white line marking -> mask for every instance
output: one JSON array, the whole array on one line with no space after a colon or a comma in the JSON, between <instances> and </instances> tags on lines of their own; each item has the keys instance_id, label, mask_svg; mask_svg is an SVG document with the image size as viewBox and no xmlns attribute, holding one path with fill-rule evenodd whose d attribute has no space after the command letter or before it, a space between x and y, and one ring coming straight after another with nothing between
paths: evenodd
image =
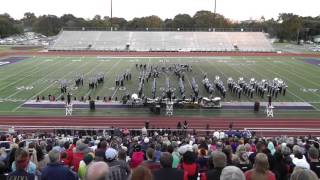
<instances>
[{"instance_id":1,"label":"white line marking","mask_svg":"<svg viewBox=\"0 0 320 180\"><path fill-rule=\"evenodd\" d=\"M44 92L55 84L55 82L53 82L53 83L42 90L27 100L33 99L37 96ZM24 103L21 103L21 104L12 110L12 112L16 112ZM75 69L72 71L71 71L63 76L62 78L63 78L75 72L77 70ZM78 69L80 69L90 61L86 61L88 62L84 63L77 68Z\"/></svg>"}]
</instances>

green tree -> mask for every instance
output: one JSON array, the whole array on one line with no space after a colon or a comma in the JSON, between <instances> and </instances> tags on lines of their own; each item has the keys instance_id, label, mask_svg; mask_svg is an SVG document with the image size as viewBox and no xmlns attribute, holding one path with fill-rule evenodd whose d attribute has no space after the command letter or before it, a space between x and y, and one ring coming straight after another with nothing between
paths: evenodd
<instances>
[{"instance_id":1,"label":"green tree","mask_svg":"<svg viewBox=\"0 0 320 180\"><path fill-rule=\"evenodd\" d=\"M300 35L300 32L303 26L302 27L303 23L302 18L297 15L295 15L291 13L281 13L279 16L278 21L280 24L279 26L278 37L281 41L285 39L288 40L298 40Z\"/></svg>"},{"instance_id":2,"label":"green tree","mask_svg":"<svg viewBox=\"0 0 320 180\"><path fill-rule=\"evenodd\" d=\"M231 22L223 16L219 14L215 14L209 11L199 11L193 16L194 26L196 28L222 28L231 27Z\"/></svg>"},{"instance_id":3,"label":"green tree","mask_svg":"<svg viewBox=\"0 0 320 180\"><path fill-rule=\"evenodd\" d=\"M60 17L61 23L62 23L62 27L72 28L77 27L77 28L82 27L87 27L88 25L87 21L86 20L82 18L78 18L71 14L64 14L64 15Z\"/></svg>"},{"instance_id":4,"label":"green tree","mask_svg":"<svg viewBox=\"0 0 320 180\"><path fill-rule=\"evenodd\" d=\"M174 27L173 20L171 19L165 19L164 23L164 27L167 29L173 29Z\"/></svg>"},{"instance_id":5,"label":"green tree","mask_svg":"<svg viewBox=\"0 0 320 180\"><path fill-rule=\"evenodd\" d=\"M144 27L153 29L156 28L162 28L163 26L163 22L161 18L157 16L153 15L152 16L148 16L143 18Z\"/></svg>"},{"instance_id":6,"label":"green tree","mask_svg":"<svg viewBox=\"0 0 320 180\"><path fill-rule=\"evenodd\" d=\"M9 16L11 15L4 13L6 14L0 14L0 36L1 38L10 36L15 34L19 34L23 32L23 29L19 21L15 21L14 19Z\"/></svg>"},{"instance_id":7,"label":"green tree","mask_svg":"<svg viewBox=\"0 0 320 180\"><path fill-rule=\"evenodd\" d=\"M194 27L199 28L206 28L213 27L214 21L214 14L212 12L208 11L198 11L193 17L194 23Z\"/></svg>"},{"instance_id":8,"label":"green tree","mask_svg":"<svg viewBox=\"0 0 320 180\"><path fill-rule=\"evenodd\" d=\"M123 18L113 17L112 20L112 25L114 28L121 29L126 29L127 25L128 22Z\"/></svg>"},{"instance_id":9,"label":"green tree","mask_svg":"<svg viewBox=\"0 0 320 180\"><path fill-rule=\"evenodd\" d=\"M59 33L62 27L62 23L60 19L56 16L52 15L42 15L44 16L40 16L34 24L33 28L35 32L37 32L43 34L47 36L50 36L55 35Z\"/></svg>"},{"instance_id":10,"label":"green tree","mask_svg":"<svg viewBox=\"0 0 320 180\"><path fill-rule=\"evenodd\" d=\"M128 22L128 28L131 29L143 29L147 28L152 29L157 28L161 28L165 25L164 24L161 18L153 15L154 16L150 16L139 18L135 18L132 20Z\"/></svg>"},{"instance_id":11,"label":"green tree","mask_svg":"<svg viewBox=\"0 0 320 180\"><path fill-rule=\"evenodd\" d=\"M37 20L37 18L34 13L29 12L25 12L27 13L24 13L24 17L21 20L21 21L23 24L24 28L29 29L27 30L32 30L32 28L34 24Z\"/></svg>"},{"instance_id":12,"label":"green tree","mask_svg":"<svg viewBox=\"0 0 320 180\"><path fill-rule=\"evenodd\" d=\"M192 29L193 27L193 20L191 16L187 14L179 14L175 16L172 22L173 29L174 28L180 28L180 30L188 29Z\"/></svg>"}]
</instances>

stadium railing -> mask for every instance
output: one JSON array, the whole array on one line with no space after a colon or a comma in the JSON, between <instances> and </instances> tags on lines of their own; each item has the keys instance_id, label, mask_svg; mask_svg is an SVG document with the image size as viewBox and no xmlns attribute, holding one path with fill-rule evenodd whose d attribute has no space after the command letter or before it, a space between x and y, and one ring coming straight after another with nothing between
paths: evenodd
<instances>
[{"instance_id":1,"label":"stadium railing","mask_svg":"<svg viewBox=\"0 0 320 180\"><path fill-rule=\"evenodd\" d=\"M215 32L263 32L263 29L259 28L115 28L111 29L110 27L63 27L62 29L65 31L192 31L190 32L196 31Z\"/></svg>"},{"instance_id":2,"label":"stadium railing","mask_svg":"<svg viewBox=\"0 0 320 180\"><path fill-rule=\"evenodd\" d=\"M68 133L69 134L74 134L80 131L83 133L95 133L108 132L109 135L112 131L124 129L125 128L121 128L106 126L94 126L90 127L86 126L54 126L56 127L48 126L13 126L15 127L4 125L0 125L0 133L8 133L9 128L11 132L14 128L14 132L25 133L35 133L43 134L43 132L58 134ZM320 135L320 128L245 128L243 129L236 129L242 132L254 132L258 135L262 135L265 133L282 133L284 136L293 132L296 133L302 133L306 135L315 134ZM228 129L216 129L212 128L192 129L194 128L183 129L161 128L152 128L154 129L149 128L148 131L168 133L184 131L190 134L199 134L203 135L208 134L212 135L215 131L224 132L228 131ZM142 127L140 128L128 128L129 132L135 134L142 131Z\"/></svg>"}]
</instances>

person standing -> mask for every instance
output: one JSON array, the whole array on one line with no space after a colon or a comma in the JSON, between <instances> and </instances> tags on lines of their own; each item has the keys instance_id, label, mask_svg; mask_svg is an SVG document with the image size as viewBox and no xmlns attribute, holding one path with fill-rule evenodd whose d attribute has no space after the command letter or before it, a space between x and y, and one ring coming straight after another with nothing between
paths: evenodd
<instances>
[{"instance_id":1,"label":"person standing","mask_svg":"<svg viewBox=\"0 0 320 180\"><path fill-rule=\"evenodd\" d=\"M154 180L183 180L184 178L184 171L174 168L172 168L172 166L173 158L171 154L167 152L166 152L162 154L160 159L161 169L158 170L153 173L154 175Z\"/></svg>"},{"instance_id":2,"label":"person standing","mask_svg":"<svg viewBox=\"0 0 320 180\"><path fill-rule=\"evenodd\" d=\"M73 172L63 165L60 161L60 151L54 149L50 151L48 155L49 155L50 163L43 169L41 177L41 180L52 180L56 179L63 180L78 180L77 176Z\"/></svg>"},{"instance_id":3,"label":"person standing","mask_svg":"<svg viewBox=\"0 0 320 180\"><path fill-rule=\"evenodd\" d=\"M71 96L69 92L67 95L67 103L68 105L71 104Z\"/></svg>"},{"instance_id":4,"label":"person standing","mask_svg":"<svg viewBox=\"0 0 320 180\"><path fill-rule=\"evenodd\" d=\"M260 180L264 179L271 180L276 180L276 178L274 174L269 170L269 164L267 155L266 155L263 153L258 153L255 158L254 167L253 169L245 172L245 174L246 180Z\"/></svg>"},{"instance_id":5,"label":"person standing","mask_svg":"<svg viewBox=\"0 0 320 180\"><path fill-rule=\"evenodd\" d=\"M26 170L29 165L29 161L30 161L28 152L25 150L21 148L17 150L15 154L15 164L16 170L15 170L9 174L7 178L8 180L15 179L33 180L35 179L35 178L34 174L28 173Z\"/></svg>"}]
</instances>

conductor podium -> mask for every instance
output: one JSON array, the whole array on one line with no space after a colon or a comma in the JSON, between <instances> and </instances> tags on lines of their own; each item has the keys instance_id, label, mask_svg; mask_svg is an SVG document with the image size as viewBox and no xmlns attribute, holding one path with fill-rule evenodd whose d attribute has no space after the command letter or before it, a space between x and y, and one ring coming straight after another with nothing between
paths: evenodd
<instances>
[{"instance_id":1,"label":"conductor podium","mask_svg":"<svg viewBox=\"0 0 320 180\"><path fill-rule=\"evenodd\" d=\"M268 95L268 104L266 106L266 111L267 117L274 117L273 111L274 107L272 105L272 99L271 95Z\"/></svg>"},{"instance_id":2,"label":"conductor podium","mask_svg":"<svg viewBox=\"0 0 320 180\"><path fill-rule=\"evenodd\" d=\"M171 101L167 101L166 104L166 115L168 116L172 116L173 114L173 102Z\"/></svg>"},{"instance_id":3,"label":"conductor podium","mask_svg":"<svg viewBox=\"0 0 320 180\"><path fill-rule=\"evenodd\" d=\"M73 106L70 102L69 104L67 103L66 102L65 109L66 107L65 112L65 116L72 116L73 108Z\"/></svg>"},{"instance_id":4,"label":"conductor podium","mask_svg":"<svg viewBox=\"0 0 320 180\"><path fill-rule=\"evenodd\" d=\"M266 110L267 116L268 117L274 117L273 111L274 107L272 106L267 106Z\"/></svg>"}]
</instances>

